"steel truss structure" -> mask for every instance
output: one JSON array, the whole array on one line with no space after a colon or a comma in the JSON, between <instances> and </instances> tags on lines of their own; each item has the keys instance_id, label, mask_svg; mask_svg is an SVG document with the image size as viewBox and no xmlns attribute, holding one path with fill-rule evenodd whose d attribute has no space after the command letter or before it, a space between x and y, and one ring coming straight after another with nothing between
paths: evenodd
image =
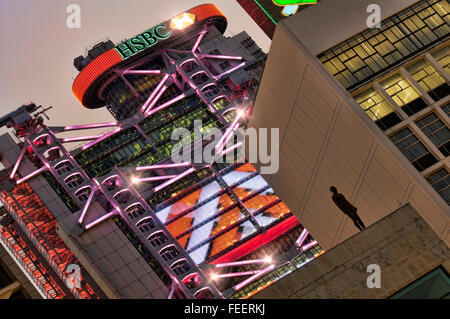
<instances>
[{"instance_id":1,"label":"steel truss structure","mask_svg":"<svg viewBox=\"0 0 450 319\"><path fill-rule=\"evenodd\" d=\"M27 121L15 122L12 116L11 125L23 140L22 149L8 176L17 189L39 174L50 174L79 209L73 233L95 231L96 226L109 219L120 217L135 234L145 248L170 276L172 281L169 298L182 295L186 298L227 298L283 265L293 264L293 259L316 247L316 252L308 255L309 260L315 257L320 250L317 243L251 165L245 162L226 165L220 168L214 162L198 164L173 162L169 156L164 156L143 128L145 122L169 108L192 98L199 99L217 119L222 136L215 144L217 159L237 150L243 143L233 141L234 134L245 125L252 110L254 95L253 79L247 80L232 89L225 84L229 77L259 61L248 61L242 56L203 51L202 45L210 32L218 32L212 24L204 24L194 32L187 33L183 43L192 43L189 49L172 48L167 45L159 49L158 56L162 58L165 67L158 69L144 68L156 57L150 53L122 66L118 64L111 72L139 103L138 107L125 117L113 122L59 127L46 127L41 119L30 116ZM132 127L161 160L149 165L115 167L106 174L99 176L89 175L76 158L80 154L110 139ZM242 258L292 230L301 231L293 248L282 255L251 259ZM148 198L169 188L187 177L205 170L211 175L154 208L149 203ZM158 81L149 94L144 94L129 80L129 76L158 77ZM61 133L109 127L109 132L102 134L90 134L80 137L57 137ZM18 169L26 156L36 165L36 170L25 176L18 176ZM65 144L74 142L87 142L74 151L68 151ZM217 61L226 62L226 69L219 73L212 67ZM63 281L68 277L60 263L54 266ZM222 280L232 280L233 284L221 289L217 283ZM7 199L9 192L3 189L2 202L12 202ZM15 214L22 209L18 203L10 212ZM220 109L214 104L220 99L226 103ZM178 94L166 94L171 87ZM92 208L94 202L99 203L94 213ZM249 270L239 270L239 267L254 267ZM74 297L83 297L77 289ZM61 258L63 264L67 265L67 258ZM100 205L104 211L97 211ZM44 239L48 233L41 234ZM28 224L23 229L31 228Z\"/></svg>"}]
</instances>

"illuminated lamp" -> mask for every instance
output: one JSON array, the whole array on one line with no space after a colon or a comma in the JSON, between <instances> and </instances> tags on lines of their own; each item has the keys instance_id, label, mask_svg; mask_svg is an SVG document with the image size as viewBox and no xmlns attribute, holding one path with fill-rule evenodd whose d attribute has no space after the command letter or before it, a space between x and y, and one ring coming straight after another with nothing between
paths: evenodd
<instances>
[{"instance_id":1,"label":"illuminated lamp","mask_svg":"<svg viewBox=\"0 0 450 319\"><path fill-rule=\"evenodd\" d=\"M171 29L175 29L182 30L191 25L194 24L196 16L194 14L188 13L187 14L186 12L179 15L172 19L170 23L170 27Z\"/></svg>"}]
</instances>

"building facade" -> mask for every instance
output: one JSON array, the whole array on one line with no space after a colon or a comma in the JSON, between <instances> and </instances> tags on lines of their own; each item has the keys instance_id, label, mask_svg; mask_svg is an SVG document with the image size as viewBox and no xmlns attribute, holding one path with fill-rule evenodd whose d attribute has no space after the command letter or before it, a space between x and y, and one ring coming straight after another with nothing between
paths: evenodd
<instances>
[{"instance_id":1,"label":"building facade","mask_svg":"<svg viewBox=\"0 0 450 319\"><path fill-rule=\"evenodd\" d=\"M304 267L295 272L287 278L276 283L253 297L260 299L414 299L448 299L450 295L450 251L446 245L417 213L411 205L406 205L377 222L363 232L359 233L336 246ZM370 281L369 275L374 275L377 265L381 271L378 282L374 279Z\"/></svg>"},{"instance_id":2,"label":"building facade","mask_svg":"<svg viewBox=\"0 0 450 319\"><path fill-rule=\"evenodd\" d=\"M247 298L320 255L323 250L252 165L238 156L232 132L246 127L267 56L245 32L229 38L223 36L228 21L214 5L197 6L118 44L106 41L89 48L87 55L75 58L74 65L80 73L73 83L73 93L85 108L105 107L116 118L113 122L88 125L46 126L40 114L46 111L32 103L24 106L0 119L1 126L7 126L11 132L0 137L0 151L4 167L0 199L5 206L9 222L2 226L2 243L20 263L35 261L17 250L34 251L42 277L30 266L22 266L44 298ZM214 160L210 162L194 161L174 162L172 155L178 141L171 138L177 129L187 129L189 142L183 142L194 155L208 144L213 145ZM97 128L108 129L104 134L79 137L64 137L60 134ZM76 142L84 144L70 152L66 146ZM215 130L224 133L220 139L214 136ZM222 161L231 154L232 161Z\"/></svg>"},{"instance_id":3,"label":"building facade","mask_svg":"<svg viewBox=\"0 0 450 319\"><path fill-rule=\"evenodd\" d=\"M367 22L370 15L367 11L370 1L324 1L280 22L276 30L255 104L255 111L249 125L255 127L279 127L281 138L279 172L266 178L302 221L323 248L329 249L354 235L357 231L350 219L341 213L331 199L330 187L334 186L354 204L366 226L374 223L409 202L443 241L449 245L448 169L447 144L449 138L447 109L448 99L448 59L449 9L447 1L379 1L381 12L381 29L368 29ZM273 105L277 105L275 118Z\"/></svg>"}]
</instances>

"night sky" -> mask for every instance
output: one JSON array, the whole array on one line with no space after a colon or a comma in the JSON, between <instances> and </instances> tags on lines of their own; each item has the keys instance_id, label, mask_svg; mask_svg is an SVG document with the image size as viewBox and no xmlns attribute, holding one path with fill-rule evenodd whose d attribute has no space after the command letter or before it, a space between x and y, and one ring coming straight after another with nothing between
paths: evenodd
<instances>
[{"instance_id":1,"label":"night sky","mask_svg":"<svg viewBox=\"0 0 450 319\"><path fill-rule=\"evenodd\" d=\"M190 8L203 3L214 3L228 17L229 25L226 35L230 36L245 30L266 53L271 42L235 0L228 0L111 0L0 0L0 37L1 41L0 104L1 115L11 112L21 105L30 101L47 106L53 105L54 109L49 113L51 119L45 123L53 125L81 124L108 121L112 119L106 109L88 110L81 106L72 93L72 83L78 72L73 66L73 58L85 53L85 48L107 37L115 43L133 36ZM81 29L69 29L65 23L69 15L66 11L67 6L73 3L81 6Z\"/></svg>"}]
</instances>

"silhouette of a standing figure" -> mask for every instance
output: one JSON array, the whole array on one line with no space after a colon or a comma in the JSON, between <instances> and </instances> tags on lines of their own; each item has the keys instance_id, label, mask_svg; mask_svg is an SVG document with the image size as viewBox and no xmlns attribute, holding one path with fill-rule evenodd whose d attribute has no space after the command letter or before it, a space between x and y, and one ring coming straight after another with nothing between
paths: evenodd
<instances>
[{"instance_id":1,"label":"silhouette of a standing figure","mask_svg":"<svg viewBox=\"0 0 450 319\"><path fill-rule=\"evenodd\" d=\"M363 222L360 218L357 213L357 208L352 205L345 197L343 194L339 193L338 192L335 186L331 186L329 190L333 193L332 198L333 201L340 210L345 214L351 218L355 225L359 230L362 230L366 228L366 227Z\"/></svg>"}]
</instances>

